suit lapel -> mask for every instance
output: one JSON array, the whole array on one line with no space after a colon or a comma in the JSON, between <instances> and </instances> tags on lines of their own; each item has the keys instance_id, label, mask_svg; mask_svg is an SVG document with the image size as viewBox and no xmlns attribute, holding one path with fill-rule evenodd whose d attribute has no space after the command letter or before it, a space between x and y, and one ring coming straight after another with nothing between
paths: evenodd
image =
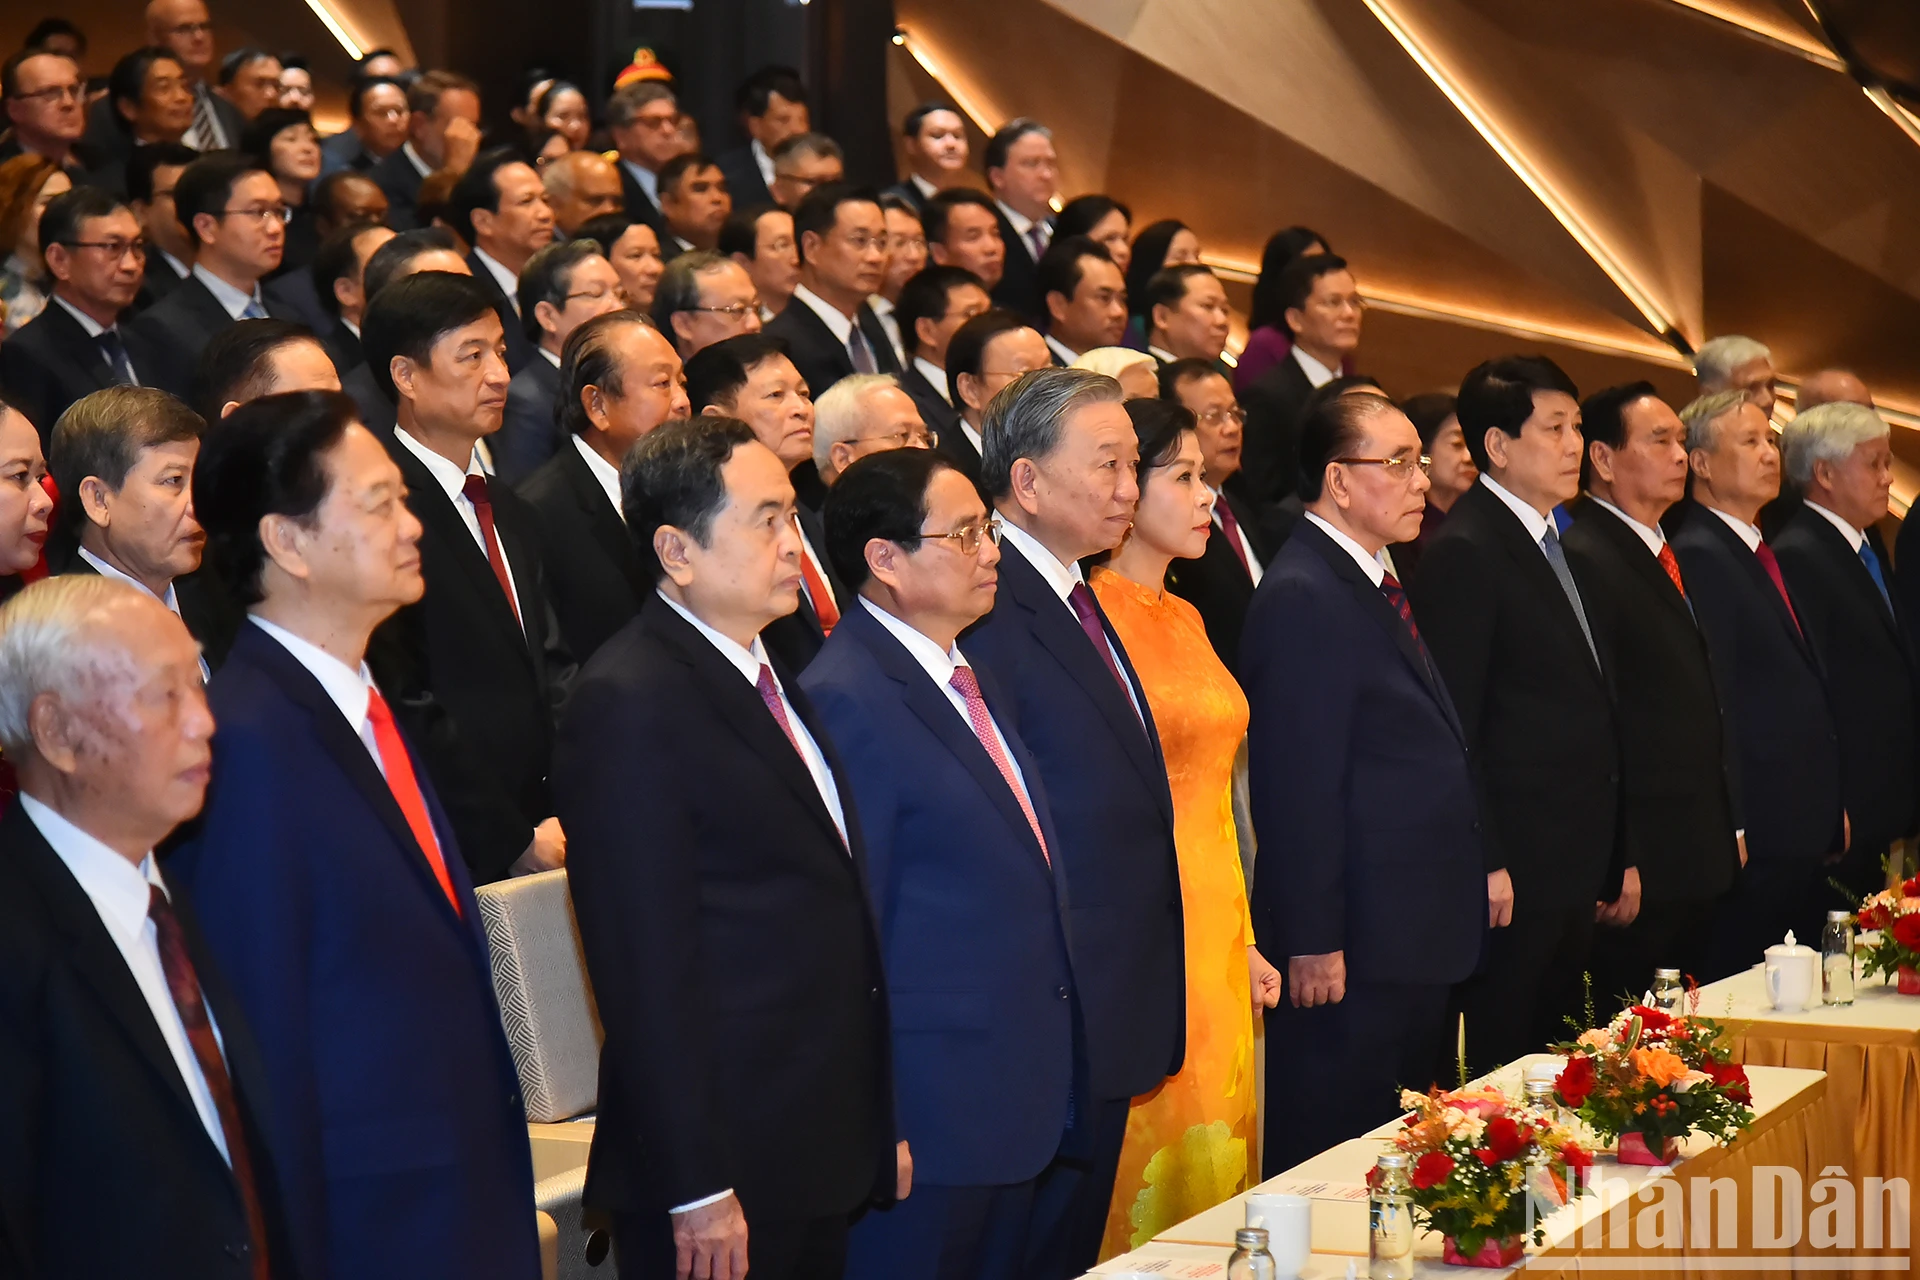
<instances>
[{"instance_id":1,"label":"suit lapel","mask_svg":"<svg viewBox=\"0 0 1920 1280\"><path fill-rule=\"evenodd\" d=\"M1895 636L1905 652L1905 639L1899 636L1898 623L1888 604L1857 551L1850 547L1837 528L1817 512L1809 510L1803 514L1815 529L1815 537L1828 547L1829 553L1842 559L1848 566L1840 571L1854 578L1857 590L1865 592L1882 622ZM1883 575L1887 573L1886 560L1882 557Z\"/></svg>"},{"instance_id":2,"label":"suit lapel","mask_svg":"<svg viewBox=\"0 0 1920 1280\"><path fill-rule=\"evenodd\" d=\"M876 372L896 374L900 372L891 339L877 316L866 303L862 303L856 314L855 321L857 327L865 337L875 360Z\"/></svg>"},{"instance_id":3,"label":"suit lapel","mask_svg":"<svg viewBox=\"0 0 1920 1280\"><path fill-rule=\"evenodd\" d=\"M1697 627L1692 610L1659 561L1635 532L1616 516L1589 498L1580 504L1576 514L1576 523L1587 522L1602 539L1609 543L1629 569L1669 608L1683 615L1690 626Z\"/></svg>"},{"instance_id":4,"label":"suit lapel","mask_svg":"<svg viewBox=\"0 0 1920 1280\"><path fill-rule=\"evenodd\" d=\"M519 650L531 665L532 656L526 634L505 596L484 551L476 543L466 523L431 470L396 438L388 449L407 481L409 507L446 547L448 555L482 603L481 608L497 625L511 630ZM511 542L515 586L521 597L522 617L529 606L524 585L527 581L524 550L501 527L496 518L496 535L506 556Z\"/></svg>"},{"instance_id":5,"label":"suit lapel","mask_svg":"<svg viewBox=\"0 0 1920 1280\"><path fill-rule=\"evenodd\" d=\"M50 301L43 313L52 327L49 337L62 357L92 390L101 390L113 385L109 368L98 344L66 310L56 302ZM122 341L125 346L125 334L123 330ZM47 432L51 435L51 423Z\"/></svg>"},{"instance_id":6,"label":"suit lapel","mask_svg":"<svg viewBox=\"0 0 1920 1280\"><path fill-rule=\"evenodd\" d=\"M1581 627L1579 618L1540 546L1532 541L1517 516L1495 495L1483 485L1475 484L1460 500L1470 504L1469 509L1479 513L1510 558L1567 632L1569 637L1589 659L1584 668L1598 682L1605 684L1593 649Z\"/></svg>"},{"instance_id":7,"label":"suit lapel","mask_svg":"<svg viewBox=\"0 0 1920 1280\"><path fill-rule=\"evenodd\" d=\"M1812 661L1813 655L1793 614L1789 612L1787 603L1755 553L1727 523L1709 509L1702 507L1693 518L1707 530L1709 536L1720 542L1753 586L1767 600L1769 610L1798 650Z\"/></svg>"},{"instance_id":8,"label":"suit lapel","mask_svg":"<svg viewBox=\"0 0 1920 1280\"><path fill-rule=\"evenodd\" d=\"M563 456L562 473L573 493L591 536L618 569L635 594L635 599L644 599L652 588L640 567L637 553L626 525L620 514L611 509L605 492L589 471L587 465L569 441L562 445Z\"/></svg>"}]
</instances>

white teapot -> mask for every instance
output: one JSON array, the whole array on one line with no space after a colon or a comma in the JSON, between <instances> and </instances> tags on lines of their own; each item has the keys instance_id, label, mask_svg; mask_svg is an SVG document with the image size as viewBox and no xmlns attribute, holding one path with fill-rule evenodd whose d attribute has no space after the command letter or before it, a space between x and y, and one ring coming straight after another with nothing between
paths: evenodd
<instances>
[{"instance_id":1,"label":"white teapot","mask_svg":"<svg viewBox=\"0 0 1920 1280\"><path fill-rule=\"evenodd\" d=\"M1812 948L1797 944L1794 933L1789 929L1783 943L1767 948L1765 952L1765 975L1767 994L1775 1011L1790 1013L1804 1011L1820 1001L1819 953Z\"/></svg>"}]
</instances>

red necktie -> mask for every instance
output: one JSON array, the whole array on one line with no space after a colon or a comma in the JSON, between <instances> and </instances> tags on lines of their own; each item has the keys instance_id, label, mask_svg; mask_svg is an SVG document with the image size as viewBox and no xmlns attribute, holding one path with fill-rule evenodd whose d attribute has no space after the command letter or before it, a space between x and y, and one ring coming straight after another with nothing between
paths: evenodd
<instances>
[{"instance_id":1,"label":"red necktie","mask_svg":"<svg viewBox=\"0 0 1920 1280\"><path fill-rule=\"evenodd\" d=\"M1797 634L1802 634L1795 610L1776 557L1769 544L1762 539L1755 548L1755 556L1776 588L1785 604Z\"/></svg>"},{"instance_id":2,"label":"red necktie","mask_svg":"<svg viewBox=\"0 0 1920 1280\"><path fill-rule=\"evenodd\" d=\"M756 688L763 701L796 752L805 764L806 757L788 717L770 666L762 662L760 666Z\"/></svg>"},{"instance_id":3,"label":"red necktie","mask_svg":"<svg viewBox=\"0 0 1920 1280\"><path fill-rule=\"evenodd\" d=\"M956 666L950 680L951 685L963 698L972 729L1014 794L1036 837L1044 857L1050 865L1050 857L1041 828L1029 797L1002 746L974 673L968 666Z\"/></svg>"},{"instance_id":4,"label":"red necktie","mask_svg":"<svg viewBox=\"0 0 1920 1280\"><path fill-rule=\"evenodd\" d=\"M1678 560L1669 543L1663 542L1657 554L1658 561L1684 600L1687 596Z\"/></svg>"},{"instance_id":5,"label":"red necktie","mask_svg":"<svg viewBox=\"0 0 1920 1280\"><path fill-rule=\"evenodd\" d=\"M204 1004L202 991L169 899L158 885L150 885L149 916L155 927L158 949L170 994L215 1106L227 1147L230 1165L246 1214L252 1251L251 1273L256 1280L265 1280L270 1274L265 1223L253 1175L247 1136L236 1104L230 1076Z\"/></svg>"},{"instance_id":6,"label":"red necktie","mask_svg":"<svg viewBox=\"0 0 1920 1280\"><path fill-rule=\"evenodd\" d=\"M1228 544L1250 580L1252 576L1247 553L1240 534L1240 528L1236 518L1223 493L1216 496L1214 513L1220 524Z\"/></svg>"},{"instance_id":7,"label":"red necktie","mask_svg":"<svg viewBox=\"0 0 1920 1280\"><path fill-rule=\"evenodd\" d=\"M478 474L468 474L465 479L462 491L473 506L481 529L485 551L491 568L517 620L524 629L524 624L496 533L492 504L486 476Z\"/></svg>"},{"instance_id":8,"label":"red necktie","mask_svg":"<svg viewBox=\"0 0 1920 1280\"><path fill-rule=\"evenodd\" d=\"M800 561L805 589L821 625L823 634L830 635L841 615L828 587L812 563L803 534ZM800 529L796 515L795 520L796 532Z\"/></svg>"},{"instance_id":9,"label":"red necktie","mask_svg":"<svg viewBox=\"0 0 1920 1280\"><path fill-rule=\"evenodd\" d=\"M448 869L407 749L388 706L377 689L369 686L368 718L373 728L375 741L388 785L437 880L458 915L463 915Z\"/></svg>"},{"instance_id":10,"label":"red necktie","mask_svg":"<svg viewBox=\"0 0 1920 1280\"><path fill-rule=\"evenodd\" d=\"M1096 651L1132 706L1133 702L1131 686L1117 664L1110 645L1092 592L1083 581L1072 586L1068 596L1068 602Z\"/></svg>"}]
</instances>

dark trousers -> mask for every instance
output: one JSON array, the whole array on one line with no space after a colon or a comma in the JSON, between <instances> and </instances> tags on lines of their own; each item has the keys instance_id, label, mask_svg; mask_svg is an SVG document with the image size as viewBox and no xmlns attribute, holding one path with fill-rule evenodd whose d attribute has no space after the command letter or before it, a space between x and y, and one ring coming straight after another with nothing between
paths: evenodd
<instances>
[{"instance_id":1,"label":"dark trousers","mask_svg":"<svg viewBox=\"0 0 1920 1280\"><path fill-rule=\"evenodd\" d=\"M848 1240L847 1280L1021 1280L1034 1204L1035 1182L1029 1181L1005 1186L951 1186L915 1184L909 1197L885 1209L871 1209L855 1221Z\"/></svg>"},{"instance_id":2,"label":"dark trousers","mask_svg":"<svg viewBox=\"0 0 1920 1280\"><path fill-rule=\"evenodd\" d=\"M1295 1008L1286 994L1277 1008L1265 1014L1267 1037L1267 1107L1262 1173L1268 1178L1398 1116L1400 1088L1424 1092L1433 1081L1433 1069L1448 1039L1448 986L1439 984L1350 982L1342 1002L1310 1008ZM1309 1099L1312 1105L1291 1105Z\"/></svg>"},{"instance_id":3,"label":"dark trousers","mask_svg":"<svg viewBox=\"0 0 1920 1280\"><path fill-rule=\"evenodd\" d=\"M748 1213L748 1263L752 1280L841 1280L846 1266L848 1226L846 1215L796 1220L762 1219ZM614 1222L615 1271L620 1280L675 1280L676 1258L669 1214L619 1215Z\"/></svg>"},{"instance_id":4,"label":"dark trousers","mask_svg":"<svg viewBox=\"0 0 1920 1280\"><path fill-rule=\"evenodd\" d=\"M1817 858L1784 860L1752 861L1739 873L1733 890L1717 905L1712 952L1707 972L1700 975L1702 983L1745 970L1762 961L1765 948L1780 943L1790 929L1801 944L1818 948L1824 928L1826 911L1850 905L1826 881L1834 868Z\"/></svg>"},{"instance_id":5,"label":"dark trousers","mask_svg":"<svg viewBox=\"0 0 1920 1280\"><path fill-rule=\"evenodd\" d=\"M1035 1179L1025 1274L1032 1280L1075 1280L1095 1266L1109 1213L1131 1100L1124 1098L1084 1103L1075 1098L1072 1121L1058 1155Z\"/></svg>"},{"instance_id":6,"label":"dark trousers","mask_svg":"<svg viewBox=\"0 0 1920 1280\"><path fill-rule=\"evenodd\" d=\"M1623 928L1600 923L1595 928L1591 965L1596 1013L1602 1022L1629 1004L1637 1003L1650 988L1655 968L1676 968L1702 982L1712 954L1712 922L1716 903L1710 899L1676 901L1643 901L1635 919Z\"/></svg>"},{"instance_id":7,"label":"dark trousers","mask_svg":"<svg viewBox=\"0 0 1920 1280\"><path fill-rule=\"evenodd\" d=\"M1448 1087L1458 1084L1454 1060L1454 1013L1465 1015L1470 1076L1477 1077L1517 1058L1578 1034L1565 1020L1581 1020L1594 924L1592 901L1560 906L1530 906L1518 900L1511 924L1488 931L1483 962L1474 976L1453 990L1445 1032L1445 1047L1437 1078Z\"/></svg>"}]
</instances>

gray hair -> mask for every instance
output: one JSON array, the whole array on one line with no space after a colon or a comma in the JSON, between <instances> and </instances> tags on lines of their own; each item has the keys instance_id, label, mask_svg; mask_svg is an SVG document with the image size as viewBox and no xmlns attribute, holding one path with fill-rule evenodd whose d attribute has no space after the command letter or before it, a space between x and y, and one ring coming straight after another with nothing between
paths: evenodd
<instances>
[{"instance_id":1,"label":"gray hair","mask_svg":"<svg viewBox=\"0 0 1920 1280\"><path fill-rule=\"evenodd\" d=\"M695 309L700 306L700 277L717 273L729 267L739 268L731 258L710 251L696 250L680 254L668 263L657 284L652 314L655 327L675 342L671 319L674 314Z\"/></svg>"},{"instance_id":2,"label":"gray hair","mask_svg":"<svg viewBox=\"0 0 1920 1280\"><path fill-rule=\"evenodd\" d=\"M1837 465L1844 462L1860 444L1890 435L1889 425L1871 408L1850 402L1834 402L1811 408L1788 422L1782 433L1782 445L1788 477L1803 488L1812 482L1815 464L1822 461Z\"/></svg>"},{"instance_id":3,"label":"gray hair","mask_svg":"<svg viewBox=\"0 0 1920 1280\"><path fill-rule=\"evenodd\" d=\"M1762 359L1771 360L1771 352L1765 345L1751 338L1739 335L1727 335L1705 342L1695 354L1694 362L1696 375L1703 390L1719 390L1729 387L1734 370L1743 364Z\"/></svg>"},{"instance_id":4,"label":"gray hair","mask_svg":"<svg viewBox=\"0 0 1920 1280\"><path fill-rule=\"evenodd\" d=\"M828 466L833 444L853 440L864 422L865 402L870 394L882 388L899 388L898 378L890 374L857 374L839 379L814 402L813 455L816 467L824 473Z\"/></svg>"},{"instance_id":5,"label":"gray hair","mask_svg":"<svg viewBox=\"0 0 1920 1280\"><path fill-rule=\"evenodd\" d=\"M1011 491L1011 469L1018 459L1044 460L1060 445L1067 416L1087 404L1120 402L1124 399L1121 385L1111 376L1082 369L1049 367L1025 373L996 394L984 410L982 429L982 483L994 499L1004 497Z\"/></svg>"},{"instance_id":6,"label":"gray hair","mask_svg":"<svg viewBox=\"0 0 1920 1280\"><path fill-rule=\"evenodd\" d=\"M70 574L48 578L28 586L0 609L0 747L17 757L34 749L30 717L32 704L42 693L52 693L68 703L78 701L135 674L133 656L120 648L102 645L90 625L96 615L117 602L140 598L140 590L124 582L96 574Z\"/></svg>"},{"instance_id":7,"label":"gray hair","mask_svg":"<svg viewBox=\"0 0 1920 1280\"><path fill-rule=\"evenodd\" d=\"M1715 428L1717 423L1751 401L1745 392L1736 389L1703 394L1682 408L1678 415L1687 428L1685 446L1689 451L1700 449L1711 450L1716 447Z\"/></svg>"},{"instance_id":8,"label":"gray hair","mask_svg":"<svg viewBox=\"0 0 1920 1280\"><path fill-rule=\"evenodd\" d=\"M839 144L827 135L817 132L808 132L789 137L774 147L769 157L776 165L789 158L803 158L828 159L844 163L844 154Z\"/></svg>"}]
</instances>

